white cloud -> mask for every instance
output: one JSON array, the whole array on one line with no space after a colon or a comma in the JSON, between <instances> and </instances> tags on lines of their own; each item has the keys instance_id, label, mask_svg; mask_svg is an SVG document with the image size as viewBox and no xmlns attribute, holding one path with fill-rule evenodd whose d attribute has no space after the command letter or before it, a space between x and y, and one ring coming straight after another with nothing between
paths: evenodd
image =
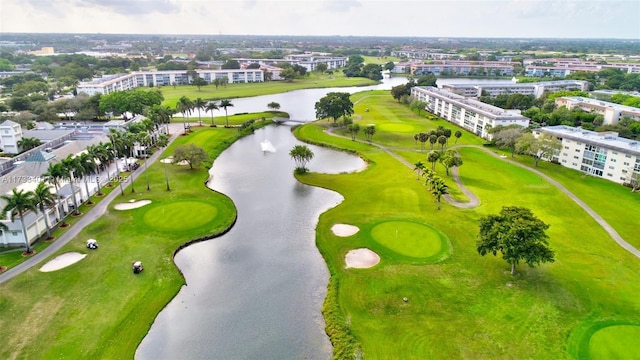
<instances>
[{"instance_id":1,"label":"white cloud","mask_svg":"<svg viewBox=\"0 0 640 360\"><path fill-rule=\"evenodd\" d=\"M203 34L311 35L476 37L543 37L640 38L640 1L634 0L611 1L591 0L554 1L550 0L384 0L192 0L188 1L176 0L1 0L0 32L49 32Z\"/></svg>"}]
</instances>

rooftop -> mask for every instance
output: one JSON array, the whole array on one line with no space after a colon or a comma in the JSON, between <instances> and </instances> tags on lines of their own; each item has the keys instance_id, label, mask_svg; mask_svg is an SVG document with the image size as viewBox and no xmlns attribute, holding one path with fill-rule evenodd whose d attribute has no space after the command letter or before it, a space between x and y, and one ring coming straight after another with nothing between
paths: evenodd
<instances>
[{"instance_id":1,"label":"rooftop","mask_svg":"<svg viewBox=\"0 0 640 360\"><path fill-rule=\"evenodd\" d=\"M565 138L577 141L581 141L587 143L637 156L640 156L640 144L637 140L633 140L619 137L617 132L599 132L591 131L580 128L563 125L558 125L556 126L543 127L536 130L561 138Z\"/></svg>"}]
</instances>

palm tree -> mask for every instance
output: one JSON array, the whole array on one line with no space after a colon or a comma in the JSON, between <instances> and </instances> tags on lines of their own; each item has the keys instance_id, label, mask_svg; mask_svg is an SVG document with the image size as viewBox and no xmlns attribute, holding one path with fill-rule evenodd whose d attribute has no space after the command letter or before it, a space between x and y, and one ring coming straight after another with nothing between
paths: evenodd
<instances>
[{"instance_id":1,"label":"palm tree","mask_svg":"<svg viewBox=\"0 0 640 360\"><path fill-rule=\"evenodd\" d=\"M198 98L194 100L193 105L196 110L197 108L198 113L199 121L200 126L202 123L201 114L201 110L202 110L206 109L207 105L207 102L201 98Z\"/></svg>"},{"instance_id":2,"label":"palm tree","mask_svg":"<svg viewBox=\"0 0 640 360\"><path fill-rule=\"evenodd\" d=\"M226 122L226 127L229 127L228 120L228 116L227 109L228 107L232 107L234 106L231 102L231 101L227 99L222 99L224 100L221 100L219 107L224 108L225 112Z\"/></svg>"},{"instance_id":3,"label":"palm tree","mask_svg":"<svg viewBox=\"0 0 640 360\"><path fill-rule=\"evenodd\" d=\"M39 210L44 216L47 233L47 238L51 240L51 233L50 228L49 217L45 209L46 207L50 207L55 205L55 195L51 193L49 185L44 182L40 182L37 186L33 191L33 196L36 205Z\"/></svg>"},{"instance_id":4,"label":"palm tree","mask_svg":"<svg viewBox=\"0 0 640 360\"><path fill-rule=\"evenodd\" d=\"M431 188L432 195L436 198L437 206L437 210L440 210L441 198L441 196L448 194L448 188L447 186L441 178L435 178L432 182L432 190Z\"/></svg>"},{"instance_id":5,"label":"palm tree","mask_svg":"<svg viewBox=\"0 0 640 360\"><path fill-rule=\"evenodd\" d=\"M74 184L75 180L75 175L80 174L82 170L79 165L78 159L72 156L73 155L68 155L66 158L62 159L61 163L64 169L65 173L65 177L69 182L70 187L75 209L74 212L77 215L79 215L79 209L76 197Z\"/></svg>"},{"instance_id":6,"label":"palm tree","mask_svg":"<svg viewBox=\"0 0 640 360\"><path fill-rule=\"evenodd\" d=\"M87 204L91 205L94 202L92 202L88 185L91 176L96 170L97 166L95 162L95 159L92 154L86 152L77 157L79 175L82 175L83 181L85 185L85 189L87 196Z\"/></svg>"},{"instance_id":7,"label":"palm tree","mask_svg":"<svg viewBox=\"0 0 640 360\"><path fill-rule=\"evenodd\" d=\"M219 110L219 108L218 104L214 101L210 101L206 106L206 110L210 111L212 121L211 126L215 126L214 122L214 118L213 111L215 110Z\"/></svg>"},{"instance_id":8,"label":"palm tree","mask_svg":"<svg viewBox=\"0 0 640 360\"><path fill-rule=\"evenodd\" d=\"M435 168L435 164L438 160L440 157L440 153L432 150L427 155L427 161L431 162L432 164L432 170L436 169Z\"/></svg>"},{"instance_id":9,"label":"palm tree","mask_svg":"<svg viewBox=\"0 0 640 360\"><path fill-rule=\"evenodd\" d=\"M124 148L124 135L121 131L111 128L109 134L107 136L111 143L111 149L113 152L116 165L116 175L117 181L120 187L121 195L124 195L124 191L122 185L122 181L120 181L120 168L118 162L118 157L123 155L125 153Z\"/></svg>"},{"instance_id":10,"label":"palm tree","mask_svg":"<svg viewBox=\"0 0 640 360\"><path fill-rule=\"evenodd\" d=\"M49 163L47 171L43 175L48 183L53 184L55 188L57 196L57 207L56 205L57 217L58 219L62 219L64 225L64 219L61 215L63 209L60 208L61 204L60 203L61 196L59 191L60 179L63 179L65 174L64 169L61 163L53 164Z\"/></svg>"},{"instance_id":11,"label":"palm tree","mask_svg":"<svg viewBox=\"0 0 640 360\"><path fill-rule=\"evenodd\" d=\"M462 132L458 130L454 133L455 139L456 137L455 144L457 144L457 142L462 135Z\"/></svg>"},{"instance_id":12,"label":"palm tree","mask_svg":"<svg viewBox=\"0 0 640 360\"><path fill-rule=\"evenodd\" d=\"M186 96L182 96L178 101L176 105L176 110L181 113L183 114L183 119L189 115L190 115L194 107L194 103L188 98Z\"/></svg>"},{"instance_id":13,"label":"palm tree","mask_svg":"<svg viewBox=\"0 0 640 360\"><path fill-rule=\"evenodd\" d=\"M36 138L32 138L26 137L19 140L18 140L17 144L19 148L20 148L24 151L28 151L29 150L37 147L41 145L41 141Z\"/></svg>"},{"instance_id":14,"label":"palm tree","mask_svg":"<svg viewBox=\"0 0 640 360\"><path fill-rule=\"evenodd\" d=\"M126 156L133 157L134 144L137 142L137 134L129 132L127 132L124 137L124 141L125 145L128 150L128 155ZM135 192L134 183L133 173L134 171L133 167L130 168L131 172L131 173L129 177L131 181L131 192L133 193ZM125 162L126 166L129 167L129 165Z\"/></svg>"},{"instance_id":15,"label":"palm tree","mask_svg":"<svg viewBox=\"0 0 640 360\"><path fill-rule=\"evenodd\" d=\"M413 170L417 172L417 181L425 170L425 165L420 161L419 161L414 164L415 166Z\"/></svg>"},{"instance_id":16,"label":"palm tree","mask_svg":"<svg viewBox=\"0 0 640 360\"><path fill-rule=\"evenodd\" d=\"M14 188L11 195L0 195L0 198L8 203L4 206L3 213L10 212L12 221L15 220L16 215L20 217L21 224L26 246L26 253L29 254L33 253L28 236L26 227L23 216L28 210L36 211L33 199L33 192L26 192L22 190L18 190Z\"/></svg>"}]
</instances>

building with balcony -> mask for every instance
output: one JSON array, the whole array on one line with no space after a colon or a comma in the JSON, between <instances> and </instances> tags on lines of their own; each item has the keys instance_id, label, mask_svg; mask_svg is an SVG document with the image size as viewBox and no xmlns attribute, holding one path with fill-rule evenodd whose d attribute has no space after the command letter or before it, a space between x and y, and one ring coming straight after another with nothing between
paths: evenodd
<instances>
[{"instance_id":1,"label":"building with balcony","mask_svg":"<svg viewBox=\"0 0 640 360\"><path fill-rule=\"evenodd\" d=\"M560 125L548 127L543 127L534 130L534 135L547 134L562 140L562 148L555 159L563 166L580 171L584 173L622 184L629 183L633 173L640 174L640 145L638 141L619 137L617 132L604 132L600 133L579 128Z\"/></svg>"},{"instance_id":2,"label":"building with balcony","mask_svg":"<svg viewBox=\"0 0 640 360\"><path fill-rule=\"evenodd\" d=\"M519 110L505 110L491 105L440 89L433 87L420 87L416 86L411 89L411 95L418 99L427 103L426 110L448 121L466 129L486 139L490 138L489 130L498 126L503 126L516 125L524 127L529 127L529 118L522 116Z\"/></svg>"},{"instance_id":3,"label":"building with balcony","mask_svg":"<svg viewBox=\"0 0 640 360\"><path fill-rule=\"evenodd\" d=\"M612 125L617 123L622 117L628 117L640 122L640 108L632 107L604 101L590 98L576 97L560 97L555 100L556 107L566 107L570 109L578 107L585 111L599 114L604 116L603 125Z\"/></svg>"},{"instance_id":4,"label":"building with balcony","mask_svg":"<svg viewBox=\"0 0 640 360\"><path fill-rule=\"evenodd\" d=\"M442 85L442 89L467 97L472 97L489 96L494 97L500 95L509 95L513 94L532 95L536 98L540 98L545 92L554 92L562 90L570 90L589 91L590 82L579 80L561 80L554 81L527 83L515 83L509 84L505 83L487 84L448 84Z\"/></svg>"}]
</instances>

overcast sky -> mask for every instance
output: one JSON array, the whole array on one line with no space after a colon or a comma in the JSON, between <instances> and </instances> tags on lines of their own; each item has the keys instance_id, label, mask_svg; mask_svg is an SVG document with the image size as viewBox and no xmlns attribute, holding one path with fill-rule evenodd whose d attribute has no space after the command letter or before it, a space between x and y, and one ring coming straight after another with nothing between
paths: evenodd
<instances>
[{"instance_id":1,"label":"overcast sky","mask_svg":"<svg viewBox=\"0 0 640 360\"><path fill-rule=\"evenodd\" d=\"M640 0L398 0L119 0L0 0L0 32L108 33L171 34L280 35L403 36L444 37L549 37L572 38L617 38L640 39Z\"/></svg>"}]
</instances>

